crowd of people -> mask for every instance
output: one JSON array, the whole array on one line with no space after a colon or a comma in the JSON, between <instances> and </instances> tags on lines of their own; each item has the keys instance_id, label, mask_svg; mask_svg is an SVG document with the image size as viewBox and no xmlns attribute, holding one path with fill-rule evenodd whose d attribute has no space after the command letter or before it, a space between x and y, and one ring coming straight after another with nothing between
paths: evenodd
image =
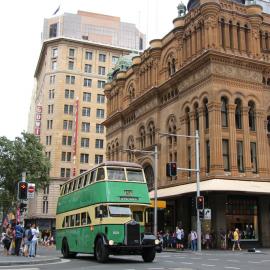
<instances>
[{"instance_id":1,"label":"crowd of people","mask_svg":"<svg viewBox=\"0 0 270 270\"><path fill-rule=\"evenodd\" d=\"M21 256L22 255L26 257L35 257L37 250L37 242L39 238L40 233L38 227L34 223L30 225L22 226L22 223L18 222L13 225L9 224L5 227L1 237L1 242L4 248L4 254L2 254L6 256L11 255ZM46 238L46 245L49 245L51 240Z\"/></svg>"},{"instance_id":2,"label":"crowd of people","mask_svg":"<svg viewBox=\"0 0 270 270\"><path fill-rule=\"evenodd\" d=\"M197 251L197 246L198 236L196 231L192 230L186 235L183 228L181 226L177 226L174 232L165 231L167 232L159 231L158 236L160 242L163 249L171 248L180 250L189 249L193 251ZM225 231L221 229L218 235L216 233L208 231L202 233L201 240L201 244L203 249L212 249L216 248L225 249L232 249L233 251L237 248L241 250L240 244L241 238L241 233L237 227L234 231L231 230L226 233ZM221 244L219 247L217 243Z\"/></svg>"}]
</instances>

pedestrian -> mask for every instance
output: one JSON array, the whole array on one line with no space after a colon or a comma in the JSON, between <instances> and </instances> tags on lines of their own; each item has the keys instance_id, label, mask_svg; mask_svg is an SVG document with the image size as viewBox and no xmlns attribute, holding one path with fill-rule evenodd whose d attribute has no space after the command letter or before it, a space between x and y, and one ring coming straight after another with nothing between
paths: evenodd
<instances>
[{"instance_id":1,"label":"pedestrian","mask_svg":"<svg viewBox=\"0 0 270 270\"><path fill-rule=\"evenodd\" d=\"M208 230L205 234L205 237L204 235L206 249L209 249L210 247L210 234Z\"/></svg>"},{"instance_id":2,"label":"pedestrian","mask_svg":"<svg viewBox=\"0 0 270 270\"><path fill-rule=\"evenodd\" d=\"M29 257L35 257L36 255L36 249L37 239L39 232L36 228L36 225L34 224L32 224L28 234L28 240L30 243Z\"/></svg>"},{"instance_id":3,"label":"pedestrian","mask_svg":"<svg viewBox=\"0 0 270 270\"><path fill-rule=\"evenodd\" d=\"M4 247L4 255L7 256L9 255L9 251L13 237L13 229L12 231L11 226L12 225L8 224L7 223L6 230L3 241L2 240Z\"/></svg>"},{"instance_id":4,"label":"pedestrian","mask_svg":"<svg viewBox=\"0 0 270 270\"><path fill-rule=\"evenodd\" d=\"M226 234L224 230L222 229L220 229L220 248L225 250L226 248Z\"/></svg>"},{"instance_id":5,"label":"pedestrian","mask_svg":"<svg viewBox=\"0 0 270 270\"><path fill-rule=\"evenodd\" d=\"M235 247L236 244L237 246L240 251L242 250L240 246L240 235L239 230L240 229L236 228L233 234L233 238L234 242L233 244L232 251L234 251Z\"/></svg>"},{"instance_id":6,"label":"pedestrian","mask_svg":"<svg viewBox=\"0 0 270 270\"><path fill-rule=\"evenodd\" d=\"M197 251L197 241L198 237L196 231L192 230L190 234L191 242L191 247L192 251Z\"/></svg>"},{"instance_id":7,"label":"pedestrian","mask_svg":"<svg viewBox=\"0 0 270 270\"><path fill-rule=\"evenodd\" d=\"M184 231L181 227L180 229L178 225L176 228L176 249L180 249L184 250L184 241L183 243L184 237Z\"/></svg>"},{"instance_id":8,"label":"pedestrian","mask_svg":"<svg viewBox=\"0 0 270 270\"><path fill-rule=\"evenodd\" d=\"M15 227L15 255L19 256L20 254L20 250L23 236L24 230L21 223L19 222L18 221Z\"/></svg>"},{"instance_id":9,"label":"pedestrian","mask_svg":"<svg viewBox=\"0 0 270 270\"><path fill-rule=\"evenodd\" d=\"M30 230L30 226L31 225L27 224L24 232L23 241L24 246L23 247L23 255L26 257L30 256L29 255L30 245L30 241L28 239L28 235Z\"/></svg>"}]
</instances>

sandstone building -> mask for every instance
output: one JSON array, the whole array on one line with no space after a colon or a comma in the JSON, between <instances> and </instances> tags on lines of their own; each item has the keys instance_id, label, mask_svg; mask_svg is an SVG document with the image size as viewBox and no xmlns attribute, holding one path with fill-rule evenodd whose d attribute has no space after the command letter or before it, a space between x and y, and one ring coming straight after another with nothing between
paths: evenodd
<instances>
[{"instance_id":1,"label":"sandstone building","mask_svg":"<svg viewBox=\"0 0 270 270\"><path fill-rule=\"evenodd\" d=\"M187 137L166 137L159 133L166 133L184 135L195 135L195 130L199 130L200 142L200 168L201 190L205 198L205 207L212 210L211 220L204 220L202 226L203 234L211 232L219 242L218 234L220 229L228 231L236 227L240 228L243 244L270 246L270 198L270 79L270 15L267 9L250 1L202 0L190 0L188 4L188 13L183 5L178 5L179 15L173 22L174 28L161 39L151 40L149 48L139 56L133 58L132 64L127 71L121 70L113 73L105 87L105 93L108 100L107 107L107 118L104 123L107 129L107 156L109 160L119 159L139 162L144 167L150 191L153 189L154 162L153 156L125 151L125 149L152 150L154 145L158 145L158 199L166 200L167 208L159 211L158 222L158 230L174 230L176 224L181 223L187 232L196 226L196 214L195 199L196 193L196 177L194 172L178 171L177 177L166 177L166 162L176 161L179 168L195 168L195 140ZM263 3L269 9L269 3L265 1L258 1Z\"/></svg>"},{"instance_id":2,"label":"sandstone building","mask_svg":"<svg viewBox=\"0 0 270 270\"><path fill-rule=\"evenodd\" d=\"M44 25L42 46L35 73L36 86L32 99L29 122L29 131L35 133L45 147L46 154L50 160L52 165L50 172L51 181L50 185L39 191L34 199L30 199L28 219L37 223L41 230L47 229L51 230L55 225L55 217L56 205L60 190L60 186L65 180L82 172L105 160L105 152L106 146L105 129L102 123L106 116L106 101L104 93L104 87L108 71L113 67L121 56L144 48L145 36L138 31L135 25L121 22L118 17L79 11L78 14L65 14L45 20Z\"/></svg>"}]
</instances>

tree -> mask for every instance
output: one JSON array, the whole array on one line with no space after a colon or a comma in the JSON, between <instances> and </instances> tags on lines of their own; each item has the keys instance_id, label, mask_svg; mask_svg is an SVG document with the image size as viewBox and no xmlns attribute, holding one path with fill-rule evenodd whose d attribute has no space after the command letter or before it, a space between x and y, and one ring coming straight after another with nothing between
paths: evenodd
<instances>
[{"instance_id":1,"label":"tree","mask_svg":"<svg viewBox=\"0 0 270 270\"><path fill-rule=\"evenodd\" d=\"M5 208L11 206L16 201L17 193L17 187L18 183L21 179L22 172L26 172L26 180L31 183L35 183L37 190L49 183L49 176L50 162L46 156L45 157L43 146L33 134L23 132L21 137L16 137L13 142L5 137L0 137L0 186L1 192L0 205L2 204Z\"/></svg>"}]
</instances>

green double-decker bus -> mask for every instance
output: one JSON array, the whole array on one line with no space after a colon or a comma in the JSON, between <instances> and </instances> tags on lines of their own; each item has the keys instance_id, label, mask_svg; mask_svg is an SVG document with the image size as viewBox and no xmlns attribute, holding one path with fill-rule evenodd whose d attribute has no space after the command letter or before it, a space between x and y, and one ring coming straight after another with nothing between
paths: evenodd
<instances>
[{"instance_id":1,"label":"green double-decker bus","mask_svg":"<svg viewBox=\"0 0 270 270\"><path fill-rule=\"evenodd\" d=\"M126 255L128 254L141 255L145 262L151 262L155 259L156 249L160 242L153 234L144 232L145 216L145 210L150 206L150 202L147 185L142 167L135 163L109 161L98 165L98 166L74 178L69 180L62 185L60 195L57 206L56 227L56 248L61 251L65 258L75 257L77 253L88 253L93 254L99 262L106 262L110 255Z\"/></svg>"}]
</instances>

